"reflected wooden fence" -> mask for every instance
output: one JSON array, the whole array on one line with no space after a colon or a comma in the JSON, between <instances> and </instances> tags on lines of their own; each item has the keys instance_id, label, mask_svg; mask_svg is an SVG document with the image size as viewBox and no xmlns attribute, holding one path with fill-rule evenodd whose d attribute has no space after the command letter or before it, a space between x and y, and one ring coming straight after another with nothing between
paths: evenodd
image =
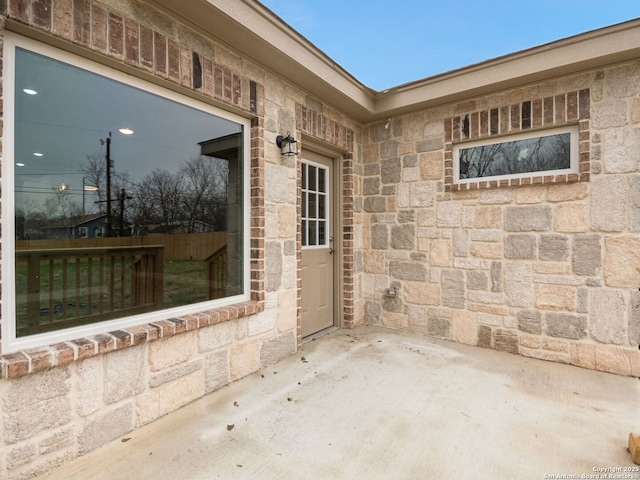
<instances>
[{"instance_id":1,"label":"reflected wooden fence","mask_svg":"<svg viewBox=\"0 0 640 480\"><path fill-rule=\"evenodd\" d=\"M226 280L227 258L227 247L226 245L215 251L215 252L205 259L207 282L207 299L214 299L226 297Z\"/></svg>"},{"instance_id":2,"label":"reflected wooden fence","mask_svg":"<svg viewBox=\"0 0 640 480\"><path fill-rule=\"evenodd\" d=\"M164 246L94 248L76 248L16 251L17 336L33 334L147 312L162 308L163 296Z\"/></svg>"}]
</instances>

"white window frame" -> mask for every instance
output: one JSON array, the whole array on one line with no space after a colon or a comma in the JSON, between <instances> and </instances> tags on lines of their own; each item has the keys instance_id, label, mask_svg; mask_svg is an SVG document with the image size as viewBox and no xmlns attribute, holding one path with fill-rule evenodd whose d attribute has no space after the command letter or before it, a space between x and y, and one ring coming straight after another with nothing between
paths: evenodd
<instances>
[{"instance_id":1,"label":"white window frame","mask_svg":"<svg viewBox=\"0 0 640 480\"><path fill-rule=\"evenodd\" d=\"M178 317L250 300L250 166L251 124L250 119L231 113L152 83L59 49L7 31L4 37L3 80L4 102L4 131L2 173L3 196L1 201L3 214L0 222L3 230L2 259L0 263L2 270L2 320L2 353L5 354L28 348L43 346L161 320ZM219 299L86 325L16 338L15 307L15 219L14 182L15 164L14 160L15 76L15 50L16 46L83 69L228 120L235 122L243 126L243 265L243 294Z\"/></svg>"},{"instance_id":2,"label":"white window frame","mask_svg":"<svg viewBox=\"0 0 640 480\"><path fill-rule=\"evenodd\" d=\"M329 191L331 186L330 178L330 169L325 165L309 160L303 159L303 163L325 171L325 191L323 194L326 200L326 216L325 220L326 224L325 244L309 245L303 245L300 247L304 250L325 249L330 247L330 224L332 212L331 209L331 196ZM307 199L307 217L302 217L303 220L308 220L308 211L309 205ZM303 187L301 190L303 195L307 190Z\"/></svg>"},{"instance_id":3,"label":"white window frame","mask_svg":"<svg viewBox=\"0 0 640 480\"><path fill-rule=\"evenodd\" d=\"M88 238L88 231L89 231L88 227L84 226L82 227L78 227L78 234L80 238Z\"/></svg>"},{"instance_id":4,"label":"white window frame","mask_svg":"<svg viewBox=\"0 0 640 480\"><path fill-rule=\"evenodd\" d=\"M579 128L577 124L569 126L539 130L518 134L499 137L491 137L476 141L460 143L453 146L453 183L456 184L479 183L477 182L508 180L511 179L540 177L551 175L579 174ZM570 167L566 169L548 170L514 174L460 179L460 150L471 148L543 137L556 135L570 133Z\"/></svg>"}]
</instances>

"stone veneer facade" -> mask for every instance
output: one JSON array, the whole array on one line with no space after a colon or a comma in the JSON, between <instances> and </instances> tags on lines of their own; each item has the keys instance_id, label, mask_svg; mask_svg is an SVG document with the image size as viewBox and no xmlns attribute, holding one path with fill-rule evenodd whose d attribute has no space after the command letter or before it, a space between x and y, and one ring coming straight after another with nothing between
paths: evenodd
<instances>
[{"instance_id":1,"label":"stone veneer facade","mask_svg":"<svg viewBox=\"0 0 640 480\"><path fill-rule=\"evenodd\" d=\"M418 332L458 342L625 375L640 376L640 303L636 267L640 262L640 178L638 174L640 138L640 62L636 61L431 109L419 111L366 126L363 130L363 294L367 323ZM469 141L568 125L579 125L580 151L579 174L453 184L452 146ZM386 288L396 288L397 297L385 296Z\"/></svg>"},{"instance_id":2,"label":"stone veneer facade","mask_svg":"<svg viewBox=\"0 0 640 480\"><path fill-rule=\"evenodd\" d=\"M635 266L640 264L640 178L638 172L640 137L640 65L638 61L397 116L365 126L286 80L139 0L0 0L1 32L6 28L36 34L73 46L70 50L108 63L251 119L251 300L246 303L6 355L0 361L0 478L23 479L47 470L109 442L235 380L255 372L301 349L300 158L280 157L274 137L289 130L304 145L313 143L332 155L341 174L340 269L341 300L339 326L349 328L364 323L402 329L459 342L626 375L640 375L640 303ZM516 182L476 183L460 188L451 182L452 147L464 141L567 124L580 125L581 174ZM397 298L384 296L389 287L397 288Z\"/></svg>"}]
</instances>

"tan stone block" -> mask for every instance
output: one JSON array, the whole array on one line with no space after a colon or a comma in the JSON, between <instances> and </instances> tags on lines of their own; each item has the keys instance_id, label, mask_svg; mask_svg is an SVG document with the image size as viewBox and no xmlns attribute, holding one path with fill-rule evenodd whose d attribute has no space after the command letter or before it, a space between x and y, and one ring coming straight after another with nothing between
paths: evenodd
<instances>
[{"instance_id":1,"label":"tan stone block","mask_svg":"<svg viewBox=\"0 0 640 480\"><path fill-rule=\"evenodd\" d=\"M497 229L502 228L503 220L503 214L501 206L481 206L476 208L475 215L475 227L485 229Z\"/></svg>"},{"instance_id":2,"label":"tan stone block","mask_svg":"<svg viewBox=\"0 0 640 480\"><path fill-rule=\"evenodd\" d=\"M548 338L542 338L542 348L549 351L568 353L569 351L569 342L563 340Z\"/></svg>"},{"instance_id":3,"label":"tan stone block","mask_svg":"<svg viewBox=\"0 0 640 480\"><path fill-rule=\"evenodd\" d=\"M297 227L296 207L293 205L279 205L277 209L278 221L278 233L280 238L295 238Z\"/></svg>"},{"instance_id":4,"label":"tan stone block","mask_svg":"<svg viewBox=\"0 0 640 480\"><path fill-rule=\"evenodd\" d=\"M475 200L480 198L480 190L461 190L463 191L452 192L452 200Z\"/></svg>"},{"instance_id":5,"label":"tan stone block","mask_svg":"<svg viewBox=\"0 0 640 480\"><path fill-rule=\"evenodd\" d=\"M634 123L640 123L640 98L636 97L635 96L632 100L631 109L631 122Z\"/></svg>"},{"instance_id":6,"label":"tan stone block","mask_svg":"<svg viewBox=\"0 0 640 480\"><path fill-rule=\"evenodd\" d=\"M519 187L516 192L516 203L521 204L533 204L540 203L545 201L546 193L546 189L541 187Z\"/></svg>"},{"instance_id":7,"label":"tan stone block","mask_svg":"<svg viewBox=\"0 0 640 480\"><path fill-rule=\"evenodd\" d=\"M431 266L448 267L452 266L453 256L453 249L451 241L447 240L431 240L430 261Z\"/></svg>"},{"instance_id":8,"label":"tan stone block","mask_svg":"<svg viewBox=\"0 0 640 480\"><path fill-rule=\"evenodd\" d=\"M171 367L187 361L192 358L195 348L195 332L188 332L179 335L149 343L148 355L149 367L150 371L156 371Z\"/></svg>"},{"instance_id":9,"label":"tan stone block","mask_svg":"<svg viewBox=\"0 0 640 480\"><path fill-rule=\"evenodd\" d=\"M260 359L260 342L257 340L253 340L233 345L231 348L231 357L230 361L231 367L231 380L236 380L244 377L259 370L261 366Z\"/></svg>"},{"instance_id":10,"label":"tan stone block","mask_svg":"<svg viewBox=\"0 0 640 480\"><path fill-rule=\"evenodd\" d=\"M496 305L492 305L473 303L469 302L467 305L467 310L474 312L480 312L495 315L506 316L510 314L507 308L502 306Z\"/></svg>"},{"instance_id":11,"label":"tan stone block","mask_svg":"<svg viewBox=\"0 0 640 480\"><path fill-rule=\"evenodd\" d=\"M547 192L547 201L552 202L564 202L584 199L588 194L588 183L567 183L565 184L549 185Z\"/></svg>"},{"instance_id":12,"label":"tan stone block","mask_svg":"<svg viewBox=\"0 0 640 480\"><path fill-rule=\"evenodd\" d=\"M98 415L86 421L83 425L82 430L78 437L78 445L80 454L84 454L109 442L135 429L133 420L134 406L133 401L128 401L109 410L103 411Z\"/></svg>"},{"instance_id":13,"label":"tan stone block","mask_svg":"<svg viewBox=\"0 0 640 480\"><path fill-rule=\"evenodd\" d=\"M75 378L76 390L75 403L77 413L81 416L86 416L98 410L102 403L102 397L103 393L102 388L103 383L101 366L104 360L100 357L92 357L83 361L76 366L76 374Z\"/></svg>"},{"instance_id":14,"label":"tan stone block","mask_svg":"<svg viewBox=\"0 0 640 480\"><path fill-rule=\"evenodd\" d=\"M535 273L542 274L567 274L571 273L571 266L565 263L557 262L540 261L538 262L533 262L532 266Z\"/></svg>"},{"instance_id":15,"label":"tan stone block","mask_svg":"<svg viewBox=\"0 0 640 480\"><path fill-rule=\"evenodd\" d=\"M398 155L403 155L410 154L415 152L415 144L412 142L402 142L398 144Z\"/></svg>"},{"instance_id":16,"label":"tan stone block","mask_svg":"<svg viewBox=\"0 0 640 480\"><path fill-rule=\"evenodd\" d=\"M618 347L600 345L596 345L595 350L595 358L596 362L595 369L601 371L623 375L632 375L635 370L636 374L640 368L640 358L637 351L631 352L622 348Z\"/></svg>"},{"instance_id":17,"label":"tan stone block","mask_svg":"<svg viewBox=\"0 0 640 480\"><path fill-rule=\"evenodd\" d=\"M442 151L433 151L431 152L421 153L419 157L420 171L420 178L423 180L441 180L444 175L444 160Z\"/></svg>"},{"instance_id":18,"label":"tan stone block","mask_svg":"<svg viewBox=\"0 0 640 480\"><path fill-rule=\"evenodd\" d=\"M403 329L405 330L409 328L409 319L408 315L388 312L384 312L382 318L382 324L387 327L394 329Z\"/></svg>"},{"instance_id":19,"label":"tan stone block","mask_svg":"<svg viewBox=\"0 0 640 480\"><path fill-rule=\"evenodd\" d=\"M561 363L569 363L569 358L568 354L561 352L555 352L539 349L530 349L522 346L519 350L520 354L527 357L556 362Z\"/></svg>"},{"instance_id":20,"label":"tan stone block","mask_svg":"<svg viewBox=\"0 0 640 480\"><path fill-rule=\"evenodd\" d=\"M426 238L418 238L417 243L417 245L418 251L422 252L426 252L430 251L430 239Z\"/></svg>"},{"instance_id":21,"label":"tan stone block","mask_svg":"<svg viewBox=\"0 0 640 480\"><path fill-rule=\"evenodd\" d=\"M558 232L585 232L588 228L588 210L586 205L578 204L564 204L555 206L553 216L554 230Z\"/></svg>"},{"instance_id":22,"label":"tan stone block","mask_svg":"<svg viewBox=\"0 0 640 480\"><path fill-rule=\"evenodd\" d=\"M572 343L571 346L571 364L581 367L592 369L595 369L596 365L596 355L595 357L596 348L594 344Z\"/></svg>"},{"instance_id":23,"label":"tan stone block","mask_svg":"<svg viewBox=\"0 0 640 480\"><path fill-rule=\"evenodd\" d=\"M539 349L541 346L541 341L540 337L536 336L528 335L520 335L520 346L531 349Z\"/></svg>"},{"instance_id":24,"label":"tan stone block","mask_svg":"<svg viewBox=\"0 0 640 480\"><path fill-rule=\"evenodd\" d=\"M234 325L229 321L214 325L198 330L198 347L200 352L209 351L228 345L233 342L234 334Z\"/></svg>"},{"instance_id":25,"label":"tan stone block","mask_svg":"<svg viewBox=\"0 0 640 480\"><path fill-rule=\"evenodd\" d=\"M440 285L432 283L407 281L403 283L403 288L402 292L403 298L406 303L420 305L440 305L440 298L441 290Z\"/></svg>"},{"instance_id":26,"label":"tan stone block","mask_svg":"<svg viewBox=\"0 0 640 480\"><path fill-rule=\"evenodd\" d=\"M472 242L470 248L470 254L474 257L478 258L497 259L502 258L502 251L503 247L502 244L497 243L481 242Z\"/></svg>"},{"instance_id":27,"label":"tan stone block","mask_svg":"<svg viewBox=\"0 0 640 480\"><path fill-rule=\"evenodd\" d=\"M608 286L630 288L640 288L640 272L637 271L637 267L640 266L640 236L626 236L624 237L607 238L605 241L605 282Z\"/></svg>"},{"instance_id":28,"label":"tan stone block","mask_svg":"<svg viewBox=\"0 0 640 480\"><path fill-rule=\"evenodd\" d=\"M554 310L575 311L577 290L576 287L571 286L544 284L535 284L536 307L540 308Z\"/></svg>"},{"instance_id":29,"label":"tan stone block","mask_svg":"<svg viewBox=\"0 0 640 480\"><path fill-rule=\"evenodd\" d=\"M384 264L385 256L383 251L364 251L364 269L366 273L383 274L384 272Z\"/></svg>"},{"instance_id":30,"label":"tan stone block","mask_svg":"<svg viewBox=\"0 0 640 480\"><path fill-rule=\"evenodd\" d=\"M475 315L474 313L468 311L456 309L452 311L451 326L451 333L450 337L453 341L469 345L478 345L478 330Z\"/></svg>"},{"instance_id":31,"label":"tan stone block","mask_svg":"<svg viewBox=\"0 0 640 480\"><path fill-rule=\"evenodd\" d=\"M143 392L145 388L146 373L147 367L144 356L144 345L111 352L105 355L104 360L104 402L108 404L112 404L120 401L126 398L135 396Z\"/></svg>"}]
</instances>

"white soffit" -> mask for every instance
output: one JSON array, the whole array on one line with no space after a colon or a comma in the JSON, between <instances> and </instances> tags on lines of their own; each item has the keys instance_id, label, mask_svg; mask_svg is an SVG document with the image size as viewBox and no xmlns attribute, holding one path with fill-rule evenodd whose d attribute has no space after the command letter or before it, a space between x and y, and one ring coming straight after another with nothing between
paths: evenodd
<instances>
[{"instance_id":1,"label":"white soffit","mask_svg":"<svg viewBox=\"0 0 640 480\"><path fill-rule=\"evenodd\" d=\"M635 20L596 30L409 83L380 92L370 90L257 0L153 0L173 15L204 33L214 37L238 52L261 64L361 122L369 122L421 108L429 107L573 73L640 58L640 19Z\"/></svg>"}]
</instances>

